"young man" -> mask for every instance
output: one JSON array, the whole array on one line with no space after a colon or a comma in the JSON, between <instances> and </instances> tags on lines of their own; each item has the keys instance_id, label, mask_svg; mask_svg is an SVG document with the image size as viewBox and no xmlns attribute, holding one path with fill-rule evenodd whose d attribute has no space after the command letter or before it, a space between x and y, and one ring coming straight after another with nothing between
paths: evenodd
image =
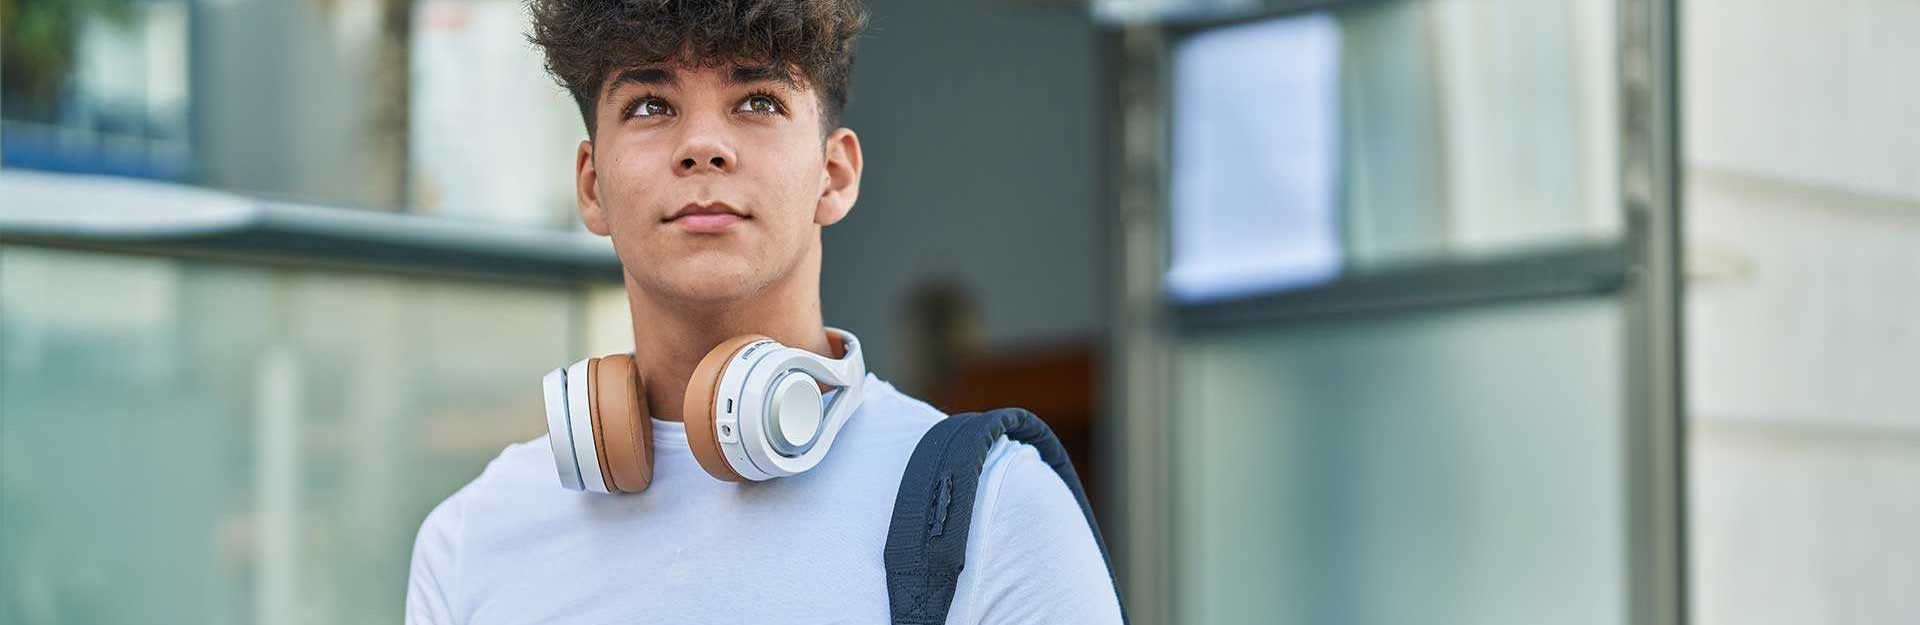
<instances>
[{"instance_id":1,"label":"young man","mask_svg":"<svg viewBox=\"0 0 1920 625\"><path fill-rule=\"evenodd\" d=\"M578 207L589 230L612 239L623 266L634 331L634 362L653 421L653 482L645 492L627 495L581 493L560 487L546 437L509 446L474 480L431 511L416 538L406 608L408 623L882 623L890 619L882 552L902 471L921 435L944 415L869 373L864 398L821 465L801 475L764 482L729 483L707 476L689 450L680 404L690 375L707 351L736 334L757 333L831 358L820 306L821 229L847 217L857 198L863 165L859 137L837 124L846 96L854 43L867 18L857 0L533 0L532 41L544 48L549 69L578 101L588 133L576 157ZM1120 611L1099 547L1068 488L1031 447L1002 440L990 450L975 501L963 569L947 623L1117 623Z\"/></svg>"}]
</instances>

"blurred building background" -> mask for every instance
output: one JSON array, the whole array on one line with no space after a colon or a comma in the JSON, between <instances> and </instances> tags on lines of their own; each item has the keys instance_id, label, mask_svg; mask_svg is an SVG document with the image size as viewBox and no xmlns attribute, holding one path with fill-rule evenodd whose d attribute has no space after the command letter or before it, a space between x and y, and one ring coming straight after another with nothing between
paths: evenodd
<instances>
[{"instance_id":1,"label":"blurred building background","mask_svg":"<svg viewBox=\"0 0 1920 625\"><path fill-rule=\"evenodd\" d=\"M1906 623L1920 620L1920 394L1920 82L1920 5L1908 0L961 0L873 0L844 123L860 132L869 163L859 210L825 233L824 314L867 341L871 370L950 412L1020 404L1037 410L1067 438L1117 558L1132 617L1143 623ZM571 153L584 131L568 98L543 74L518 0L0 0L0 622L332 623L398 620L414 530L430 508L475 475L506 444L542 434L537 377L559 363L632 346L615 257L573 215Z\"/></svg>"}]
</instances>

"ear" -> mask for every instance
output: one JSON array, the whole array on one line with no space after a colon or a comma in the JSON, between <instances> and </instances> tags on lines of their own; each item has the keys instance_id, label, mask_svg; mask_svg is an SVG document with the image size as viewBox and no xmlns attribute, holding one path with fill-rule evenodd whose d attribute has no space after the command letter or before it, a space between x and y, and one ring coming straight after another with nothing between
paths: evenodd
<instances>
[{"instance_id":1,"label":"ear","mask_svg":"<svg viewBox=\"0 0 1920 625\"><path fill-rule=\"evenodd\" d=\"M838 128L828 135L824 148L825 165L822 177L822 189L818 200L814 222L822 226L829 226L843 219L851 210L858 196L863 163L861 149L857 135L849 128Z\"/></svg>"},{"instance_id":2,"label":"ear","mask_svg":"<svg viewBox=\"0 0 1920 625\"><path fill-rule=\"evenodd\" d=\"M581 217L589 231L600 236L610 236L610 229L606 213L602 206L598 195L597 178L593 151L594 147L591 139L584 139L579 145L576 156L576 199Z\"/></svg>"}]
</instances>

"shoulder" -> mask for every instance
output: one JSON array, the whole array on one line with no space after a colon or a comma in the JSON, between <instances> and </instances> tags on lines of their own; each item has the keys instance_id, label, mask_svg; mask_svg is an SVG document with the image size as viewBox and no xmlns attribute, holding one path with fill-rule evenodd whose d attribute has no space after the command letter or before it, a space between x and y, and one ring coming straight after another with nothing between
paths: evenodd
<instances>
[{"instance_id":1,"label":"shoulder","mask_svg":"<svg viewBox=\"0 0 1920 625\"><path fill-rule=\"evenodd\" d=\"M946 413L921 400L906 394L883 379L868 373L863 389L862 405L859 411L862 420L861 429L870 435L890 439L908 437L916 440L935 424L947 417Z\"/></svg>"},{"instance_id":2,"label":"shoulder","mask_svg":"<svg viewBox=\"0 0 1920 625\"><path fill-rule=\"evenodd\" d=\"M899 390L886 381L869 374L864 385L861 404L855 415L847 424L833 450L833 455L847 455L868 458L897 460L901 467L927 431L948 416L944 412Z\"/></svg>"},{"instance_id":3,"label":"shoulder","mask_svg":"<svg viewBox=\"0 0 1920 625\"><path fill-rule=\"evenodd\" d=\"M433 508L422 522L419 541L424 541L431 535L436 538L455 539L465 523L471 501L485 498L502 490L525 489L547 484L537 479L550 476L537 472L542 466L551 472L552 466L546 435L532 439L509 444L486 464L480 474L446 497Z\"/></svg>"},{"instance_id":4,"label":"shoulder","mask_svg":"<svg viewBox=\"0 0 1920 625\"><path fill-rule=\"evenodd\" d=\"M1091 532L1077 498L1057 472L1044 461L1037 450L1031 446L1002 437L993 444L982 467L976 503L978 517L987 524L974 530L986 536L1014 539L1024 537L1021 533L1001 533L1002 529L1038 526L1055 529L1057 534L1084 534L1091 540Z\"/></svg>"},{"instance_id":5,"label":"shoulder","mask_svg":"<svg viewBox=\"0 0 1920 625\"><path fill-rule=\"evenodd\" d=\"M957 593L966 598L962 623L1025 622L1119 623L1119 604L1103 553L1077 498L1056 471L1044 462L1034 447L1002 438L994 443L983 466L976 499L963 582Z\"/></svg>"},{"instance_id":6,"label":"shoulder","mask_svg":"<svg viewBox=\"0 0 1920 625\"><path fill-rule=\"evenodd\" d=\"M491 460L481 474L436 504L422 521L414 539L405 604L405 622L410 623L450 623L457 621L455 605L459 603L463 576L470 501L488 485L498 483L525 451L535 443L545 444L543 438L512 444Z\"/></svg>"},{"instance_id":7,"label":"shoulder","mask_svg":"<svg viewBox=\"0 0 1920 625\"><path fill-rule=\"evenodd\" d=\"M539 481L540 476L549 479L552 465L545 436L510 444L489 461L481 473L435 505L423 519L415 535L412 558L410 593L446 598L457 585L470 535L470 520L488 520L487 506L503 497L512 498L516 492L532 493L551 483ZM543 465L549 474L537 473Z\"/></svg>"}]
</instances>

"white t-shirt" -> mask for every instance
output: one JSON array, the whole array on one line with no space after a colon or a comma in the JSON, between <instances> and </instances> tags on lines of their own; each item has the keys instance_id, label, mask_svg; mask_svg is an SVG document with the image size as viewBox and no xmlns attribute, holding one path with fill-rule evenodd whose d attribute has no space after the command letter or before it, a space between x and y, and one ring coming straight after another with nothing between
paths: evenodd
<instances>
[{"instance_id":1,"label":"white t-shirt","mask_svg":"<svg viewBox=\"0 0 1920 625\"><path fill-rule=\"evenodd\" d=\"M654 420L655 480L644 494L608 495L565 490L558 482L546 437L508 446L477 478L436 507L424 521L415 540L406 605L409 624L646 623L886 623L890 617L882 555L900 476L922 434L945 415L869 374L865 399L820 465L801 476L739 485L716 480L701 471L689 450L682 423ZM1119 623L1119 607L1103 561L1080 509L1065 485L1031 447L1002 439L990 449L975 500L966 561L947 620L951 623Z\"/></svg>"}]
</instances>

